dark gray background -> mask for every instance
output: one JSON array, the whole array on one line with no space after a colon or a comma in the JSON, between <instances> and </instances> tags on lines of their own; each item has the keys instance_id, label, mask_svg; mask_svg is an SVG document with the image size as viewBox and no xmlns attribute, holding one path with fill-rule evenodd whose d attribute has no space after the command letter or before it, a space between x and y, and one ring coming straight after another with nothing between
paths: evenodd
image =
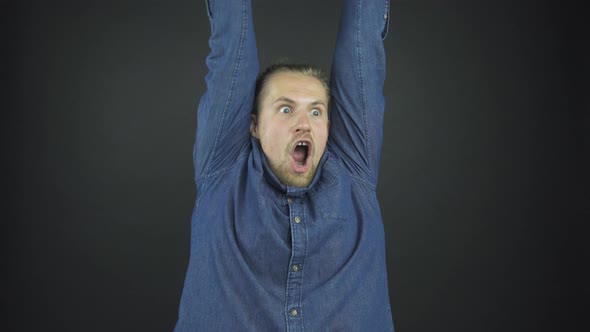
<instances>
[{"instance_id":1,"label":"dark gray background","mask_svg":"<svg viewBox=\"0 0 590 332\"><path fill-rule=\"evenodd\" d=\"M528 1L399 1L392 1L390 29L386 44L388 59L385 131L379 190L386 233L390 296L397 331L580 331L588 308L588 276L581 268L588 265L587 223L589 219L588 171L588 109L586 13L570 2ZM2 73L9 81L3 92L4 191L2 232L3 254L3 331L170 331L174 325L188 259L190 218L195 195L191 160L198 98L203 91L209 27L203 1L33 1L2 4L5 59ZM255 24L262 66L284 56L329 68L341 1L254 1Z\"/></svg>"}]
</instances>

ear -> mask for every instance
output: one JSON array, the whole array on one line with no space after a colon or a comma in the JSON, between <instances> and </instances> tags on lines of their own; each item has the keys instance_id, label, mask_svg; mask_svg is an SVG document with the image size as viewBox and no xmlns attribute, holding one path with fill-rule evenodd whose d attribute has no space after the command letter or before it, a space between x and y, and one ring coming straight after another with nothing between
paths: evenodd
<instances>
[{"instance_id":1,"label":"ear","mask_svg":"<svg viewBox=\"0 0 590 332\"><path fill-rule=\"evenodd\" d=\"M256 138L259 139L258 126L257 122L257 118L256 114L251 114L251 118L250 131L251 135Z\"/></svg>"}]
</instances>

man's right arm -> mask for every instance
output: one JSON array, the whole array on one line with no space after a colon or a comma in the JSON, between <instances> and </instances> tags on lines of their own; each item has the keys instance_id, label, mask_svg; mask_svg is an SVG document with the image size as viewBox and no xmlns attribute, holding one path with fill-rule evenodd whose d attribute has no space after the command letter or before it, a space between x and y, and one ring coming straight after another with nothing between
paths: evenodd
<instances>
[{"instance_id":1,"label":"man's right arm","mask_svg":"<svg viewBox=\"0 0 590 332\"><path fill-rule=\"evenodd\" d=\"M199 102L198 115L198 127L193 155L196 179L232 165L249 142L250 113L253 105L255 82L259 69L251 7L251 0L206 0L211 29L209 44L211 50L206 60L208 73L205 79L207 89Z\"/></svg>"}]
</instances>

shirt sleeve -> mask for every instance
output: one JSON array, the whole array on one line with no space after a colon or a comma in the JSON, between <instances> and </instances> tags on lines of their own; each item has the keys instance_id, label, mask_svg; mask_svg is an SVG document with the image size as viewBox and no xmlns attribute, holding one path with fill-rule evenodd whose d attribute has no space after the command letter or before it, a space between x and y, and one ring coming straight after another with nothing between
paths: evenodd
<instances>
[{"instance_id":1,"label":"shirt sleeve","mask_svg":"<svg viewBox=\"0 0 590 332\"><path fill-rule=\"evenodd\" d=\"M335 51L333 57L330 82L331 98L330 123L330 145L341 158L349 170L355 175L375 185L377 181L383 134L383 120L385 103L383 93L386 69L386 61L383 41L386 37L389 20L389 0L345 0L341 17Z\"/></svg>"},{"instance_id":2,"label":"shirt sleeve","mask_svg":"<svg viewBox=\"0 0 590 332\"><path fill-rule=\"evenodd\" d=\"M200 100L198 108L196 140L193 153L196 179L233 165L240 154L249 143L250 114L252 109L256 77L259 69L251 7L251 0L207 0L207 12L210 20L211 34L209 41L210 52L206 60L208 71L206 78L206 91Z\"/></svg>"}]
</instances>

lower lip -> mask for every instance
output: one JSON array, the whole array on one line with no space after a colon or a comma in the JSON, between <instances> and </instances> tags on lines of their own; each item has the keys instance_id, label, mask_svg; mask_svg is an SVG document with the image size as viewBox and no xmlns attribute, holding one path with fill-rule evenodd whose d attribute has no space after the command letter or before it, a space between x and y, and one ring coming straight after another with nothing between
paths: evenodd
<instances>
[{"instance_id":1,"label":"lower lip","mask_svg":"<svg viewBox=\"0 0 590 332\"><path fill-rule=\"evenodd\" d=\"M309 163L309 157L310 159L309 155L306 159L304 164L302 166L293 159L291 159L291 163L294 171L297 173L303 173L307 172L310 166Z\"/></svg>"}]
</instances>

